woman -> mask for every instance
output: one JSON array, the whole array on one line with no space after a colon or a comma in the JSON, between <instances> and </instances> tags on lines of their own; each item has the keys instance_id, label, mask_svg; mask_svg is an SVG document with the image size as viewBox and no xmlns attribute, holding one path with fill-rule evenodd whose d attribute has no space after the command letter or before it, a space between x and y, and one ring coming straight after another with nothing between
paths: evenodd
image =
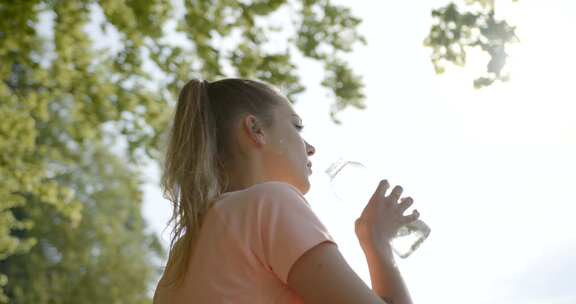
<instances>
[{"instance_id":1,"label":"woman","mask_svg":"<svg viewBox=\"0 0 576 304\"><path fill-rule=\"evenodd\" d=\"M269 85L257 81L241 79L225 79L213 82L193 80L186 84L180 93L168 144L162 181L165 196L173 202L173 213L170 223L174 222L170 254L165 270L154 294L154 304L181 303L385 303L411 303L411 299L395 264L389 242L400 226L418 218L417 211L406 217L402 214L412 203L411 197L400 199L402 188L398 185L386 196L389 184L383 179L355 225L355 231L368 263L371 275L372 289L365 285L345 261L332 237L311 209L303 195L309 191L310 159L316 149L301 137L302 122L288 100Z\"/></svg>"}]
</instances>

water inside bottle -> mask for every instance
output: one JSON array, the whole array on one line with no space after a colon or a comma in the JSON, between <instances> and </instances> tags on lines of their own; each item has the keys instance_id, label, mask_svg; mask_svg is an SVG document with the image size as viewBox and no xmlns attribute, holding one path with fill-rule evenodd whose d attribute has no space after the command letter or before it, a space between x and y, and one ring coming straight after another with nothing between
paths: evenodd
<instances>
[{"instance_id":1,"label":"water inside bottle","mask_svg":"<svg viewBox=\"0 0 576 304\"><path fill-rule=\"evenodd\" d=\"M391 243L392 247L396 254L402 258L405 258L411 255L422 243L428 236L430 232L430 228L421 220L417 220L400 228Z\"/></svg>"}]
</instances>

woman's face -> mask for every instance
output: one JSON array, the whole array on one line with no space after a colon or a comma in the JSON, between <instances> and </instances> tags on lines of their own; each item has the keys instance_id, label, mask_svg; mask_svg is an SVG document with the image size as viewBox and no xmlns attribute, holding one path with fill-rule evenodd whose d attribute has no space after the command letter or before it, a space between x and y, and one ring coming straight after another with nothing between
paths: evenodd
<instances>
[{"instance_id":1,"label":"woman's face","mask_svg":"<svg viewBox=\"0 0 576 304\"><path fill-rule=\"evenodd\" d=\"M264 155L265 167L269 169L268 175L275 180L279 180L287 182L293 185L303 193L308 193L310 186L308 178L311 173L311 163L309 159L315 152L315 148L303 139L300 133L302 125L302 120L293 109L290 103L287 100L275 109L275 121L273 126L267 131L267 143Z\"/></svg>"}]
</instances>

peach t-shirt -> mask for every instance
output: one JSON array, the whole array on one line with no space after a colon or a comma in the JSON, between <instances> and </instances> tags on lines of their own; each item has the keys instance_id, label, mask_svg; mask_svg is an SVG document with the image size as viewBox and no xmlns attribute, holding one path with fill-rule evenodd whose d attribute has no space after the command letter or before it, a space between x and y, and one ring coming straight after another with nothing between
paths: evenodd
<instances>
[{"instance_id":1,"label":"peach t-shirt","mask_svg":"<svg viewBox=\"0 0 576 304\"><path fill-rule=\"evenodd\" d=\"M205 219L183 288L177 298L181 299L179 303L302 303L301 299L287 284L287 277L292 265L302 254L316 245L326 241L336 243L325 227L313 211L300 191L291 184L273 181L258 184L240 191L225 193L207 214Z\"/></svg>"}]
</instances>

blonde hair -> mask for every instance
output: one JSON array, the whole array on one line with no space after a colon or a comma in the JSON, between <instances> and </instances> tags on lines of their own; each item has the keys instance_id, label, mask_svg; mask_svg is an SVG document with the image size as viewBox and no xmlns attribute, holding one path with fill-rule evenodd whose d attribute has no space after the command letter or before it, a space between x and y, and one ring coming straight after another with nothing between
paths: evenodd
<instances>
[{"instance_id":1,"label":"blonde hair","mask_svg":"<svg viewBox=\"0 0 576 304\"><path fill-rule=\"evenodd\" d=\"M227 170L233 151L234 139L232 135L232 129L245 114L253 114L260 120L264 129L272 126L274 122L273 108L281 102L280 94L271 86L258 81L232 78L211 82L196 80L191 80L184 86L179 95L172 126L168 135L168 142L161 181L164 197L171 201L173 208L172 215L167 225L174 223L171 235L170 252L166 269L175 269L175 281L166 283L180 285L187 271L189 260L194 248L205 215L212 205L213 200L229 189L230 182Z\"/></svg>"}]
</instances>

